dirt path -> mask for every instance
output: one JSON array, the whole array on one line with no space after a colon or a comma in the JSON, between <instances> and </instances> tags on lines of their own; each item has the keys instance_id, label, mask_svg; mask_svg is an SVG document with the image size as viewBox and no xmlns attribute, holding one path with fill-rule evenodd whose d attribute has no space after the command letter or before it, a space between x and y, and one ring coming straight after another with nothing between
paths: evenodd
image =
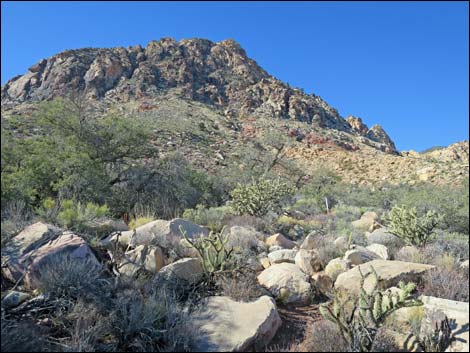
<instances>
[{"instance_id":1,"label":"dirt path","mask_svg":"<svg viewBox=\"0 0 470 353\"><path fill-rule=\"evenodd\" d=\"M282 324L277 333L270 343L266 348L266 351L270 352L281 351L288 351L291 346L303 341L308 333L310 326L315 322L321 319L321 315L319 311L319 306L316 304L302 307L288 306L279 306L278 309L279 314L282 320Z\"/></svg>"}]
</instances>

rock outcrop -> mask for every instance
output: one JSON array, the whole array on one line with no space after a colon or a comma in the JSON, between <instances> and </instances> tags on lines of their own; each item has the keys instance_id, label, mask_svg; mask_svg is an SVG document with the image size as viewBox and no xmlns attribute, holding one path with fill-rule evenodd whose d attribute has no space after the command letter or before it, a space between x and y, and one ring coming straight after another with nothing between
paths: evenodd
<instances>
[{"instance_id":1,"label":"rock outcrop","mask_svg":"<svg viewBox=\"0 0 470 353\"><path fill-rule=\"evenodd\" d=\"M364 283L364 289L367 291L371 290L375 282L374 275L368 275L372 273L372 266L375 270L379 278L378 289L384 290L397 285L399 281L403 281L407 282L416 280L427 271L435 267L434 266L422 264L398 261L375 260L355 267L346 272L340 274L337 278L335 284L336 289L348 292L355 295L358 295L360 291L361 276L359 270L361 270L366 279Z\"/></svg>"},{"instance_id":2,"label":"rock outcrop","mask_svg":"<svg viewBox=\"0 0 470 353\"><path fill-rule=\"evenodd\" d=\"M86 97L113 102L127 102L134 99L143 99L154 96L164 91L175 91L180 97L208 104L224 111L227 117L242 117L251 116L293 120L305 122L320 127L352 132L354 128L320 97L289 86L270 75L253 60L248 57L244 49L236 42L230 39L214 42L204 39L185 39L178 41L171 38L163 38L157 41L150 41L145 48L139 45L129 47L105 48L88 48L65 51L41 61L30 67L26 74L12 78L3 86L1 92L2 106L12 106L26 102L50 100L55 97L73 94L82 94ZM365 132L361 130L362 135L392 148L393 143L383 131L375 127Z\"/></svg>"}]
</instances>

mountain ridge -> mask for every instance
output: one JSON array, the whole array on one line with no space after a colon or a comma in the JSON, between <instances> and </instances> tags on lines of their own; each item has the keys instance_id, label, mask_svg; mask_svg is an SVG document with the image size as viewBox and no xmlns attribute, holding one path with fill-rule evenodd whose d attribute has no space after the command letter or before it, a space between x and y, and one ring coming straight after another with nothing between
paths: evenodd
<instances>
[{"instance_id":1,"label":"mountain ridge","mask_svg":"<svg viewBox=\"0 0 470 353\"><path fill-rule=\"evenodd\" d=\"M238 43L231 39L215 42L205 39L194 38L177 41L171 38L163 38L158 41L150 41L144 49L141 45L127 47L105 48L89 48L66 50L31 66L26 74L12 78L1 89L2 106L8 107L27 102L47 100L64 95L64 92L82 92L90 98L115 102L127 102L132 99L139 99L157 94L165 90L178 90L181 97L212 105L218 109L223 109L225 116L260 116L296 120L323 127L351 133L357 132L336 110L315 94L305 94L300 88L293 88L270 75L253 60L247 56L245 51ZM381 126L363 136L378 144L376 148L388 153L398 153L394 144Z\"/></svg>"},{"instance_id":2,"label":"mountain ridge","mask_svg":"<svg viewBox=\"0 0 470 353\"><path fill-rule=\"evenodd\" d=\"M26 74L8 81L2 88L2 122L10 116L31 116L37 103L65 96L81 95L90 101L98 114L114 113L149 118L157 134L154 138L161 141L159 146L162 153L177 149L192 163L211 172L226 166L228 160L243 166L234 150L250 142L259 147L264 137L274 130L289 141L283 151L286 157L298 161L307 175L323 165L337 173L347 182L356 184L389 182L398 183L413 183L421 181L440 183L456 183L468 175L468 141L462 141L431 153L418 153L413 150L398 152L393 141L379 124L367 127L360 117L351 115L344 118L316 94L305 94L302 89L293 88L270 75L248 56L242 47L233 40L214 42L204 39L183 39L178 42L171 38L148 42L146 47L138 46L110 48L90 48L67 50L32 65ZM205 141L206 146L198 145L198 141Z\"/></svg>"}]
</instances>

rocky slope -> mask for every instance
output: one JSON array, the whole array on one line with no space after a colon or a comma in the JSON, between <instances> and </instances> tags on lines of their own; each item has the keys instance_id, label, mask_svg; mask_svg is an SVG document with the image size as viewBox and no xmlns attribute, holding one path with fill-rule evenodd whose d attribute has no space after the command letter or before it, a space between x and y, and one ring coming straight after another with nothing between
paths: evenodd
<instances>
[{"instance_id":1,"label":"rocky slope","mask_svg":"<svg viewBox=\"0 0 470 353\"><path fill-rule=\"evenodd\" d=\"M36 103L60 96L80 94L90 99L99 111L144 116L152 121L155 127L155 140L163 151L178 150L193 162L207 169L222 168L234 153L235 148L250 141L255 142L268 131L276 130L291 137L292 142L286 152L287 156L299 161L308 173L322 165L334 170L345 180L353 183L400 182L414 183L420 180L440 183L457 182L468 176L468 142L458 143L447 148L421 154L412 151L399 154L392 140L379 124L369 128L358 117L350 116L344 119L320 97L289 86L273 77L247 56L239 44L230 39L215 43L204 39L177 40L165 38L158 41L152 41L144 48L140 46L105 49L88 48L75 50L68 50L43 60L29 68L26 74L11 79L1 88L2 120L14 115L28 115L35 110Z\"/></svg>"},{"instance_id":2,"label":"rocky slope","mask_svg":"<svg viewBox=\"0 0 470 353\"><path fill-rule=\"evenodd\" d=\"M144 48L140 46L124 48L98 49L90 48L66 51L33 65L25 75L15 77L5 84L1 92L2 106L9 107L26 102L47 100L74 92L84 92L88 97L113 103L129 101L157 95L170 91L176 91L180 97L208 104L223 111L227 117L269 117L302 121L322 127L353 133L356 132L337 112L318 96L305 94L301 90L292 88L271 76L248 57L239 44L232 40L226 40L216 43L202 39L191 39L176 41L170 38L165 38L158 41L152 41ZM396 151L392 141L380 127L376 126L363 136L377 143L377 147L390 152Z\"/></svg>"}]
</instances>

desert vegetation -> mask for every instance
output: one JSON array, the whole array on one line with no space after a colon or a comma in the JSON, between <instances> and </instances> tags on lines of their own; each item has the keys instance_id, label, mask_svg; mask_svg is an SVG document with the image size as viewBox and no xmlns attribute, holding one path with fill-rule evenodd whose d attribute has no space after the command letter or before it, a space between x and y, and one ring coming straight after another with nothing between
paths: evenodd
<instances>
[{"instance_id":1,"label":"desert vegetation","mask_svg":"<svg viewBox=\"0 0 470 353\"><path fill-rule=\"evenodd\" d=\"M308 175L294 159L287 158L290 138L275 133L263 135L259 146L241 143L220 169L207 170L175 150L168 152L166 134L185 133L185 138L209 148L204 133L221 131L206 124L198 126L197 137L187 134L187 125L168 122L173 131L155 130L149 115L122 116L114 112L102 113L76 97L43 103L31 113L2 120L1 221L2 265L2 351L198 351L208 344L201 312L219 316L213 298L222 298L232 305L253 305L252 312L270 313L256 329L256 337L240 337L242 349L273 350L271 339L282 351L391 351L405 348L403 336L411 326L417 346L426 351L439 351L453 343L447 316L431 320L431 331L426 319L429 297L468 303L469 179L458 185L436 185L425 182L396 184L352 185L326 166L320 166ZM299 306L313 308L309 324L295 332L289 332L287 312ZM413 268L412 275L392 272L398 260ZM346 291L340 284L351 279L358 287L356 294ZM404 332L396 322L395 313L402 313ZM282 346L275 337L282 337Z\"/></svg>"}]
</instances>

